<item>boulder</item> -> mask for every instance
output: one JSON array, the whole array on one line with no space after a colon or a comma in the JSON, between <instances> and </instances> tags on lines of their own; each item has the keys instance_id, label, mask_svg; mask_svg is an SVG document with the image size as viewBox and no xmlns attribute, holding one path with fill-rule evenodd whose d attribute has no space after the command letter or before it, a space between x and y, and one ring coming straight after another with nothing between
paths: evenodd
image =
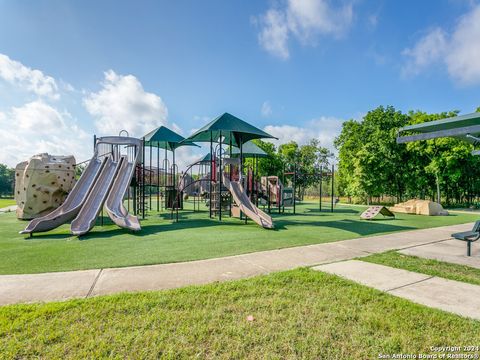
<instances>
[{"instance_id":1,"label":"boulder","mask_svg":"<svg viewBox=\"0 0 480 360\"><path fill-rule=\"evenodd\" d=\"M427 200L423 200L413 199L407 201L403 203L396 204L395 206L389 208L390 211L398 213L414 214L418 215L437 216L444 216L449 214L448 211L444 210L442 206L438 203Z\"/></svg>"},{"instance_id":2,"label":"boulder","mask_svg":"<svg viewBox=\"0 0 480 360\"><path fill-rule=\"evenodd\" d=\"M19 163L16 167L15 172L15 200L18 207L16 212L17 218L28 220L47 214L62 204L66 197L73 187L75 183L75 158L72 156L55 156L43 153L32 157L27 161Z\"/></svg>"}]
</instances>

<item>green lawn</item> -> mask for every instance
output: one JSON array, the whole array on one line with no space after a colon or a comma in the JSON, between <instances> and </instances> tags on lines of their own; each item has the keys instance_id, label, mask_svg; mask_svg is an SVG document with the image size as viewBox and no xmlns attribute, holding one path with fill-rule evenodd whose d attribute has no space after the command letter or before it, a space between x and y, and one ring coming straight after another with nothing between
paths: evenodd
<instances>
[{"instance_id":1,"label":"green lawn","mask_svg":"<svg viewBox=\"0 0 480 360\"><path fill-rule=\"evenodd\" d=\"M9 207L7 206L15 205L15 200L12 198L0 198L0 208Z\"/></svg>"},{"instance_id":2,"label":"green lawn","mask_svg":"<svg viewBox=\"0 0 480 360\"><path fill-rule=\"evenodd\" d=\"M291 359L295 358L318 359L374 359L381 353L429 353L430 346L461 345L475 345L480 343L480 322L422 306L337 277L307 269L296 270L243 280L166 291L119 295L58 303L7 306L0 309L0 358L139 358L210 358ZM254 321L246 320L251 315Z\"/></svg>"},{"instance_id":3,"label":"green lawn","mask_svg":"<svg viewBox=\"0 0 480 360\"><path fill-rule=\"evenodd\" d=\"M384 253L376 254L358 259L360 260L369 262L407 270L434 276L480 285L480 269L474 268L467 266L443 262L435 260L425 259L413 256L404 255L395 251L390 251Z\"/></svg>"},{"instance_id":4,"label":"green lawn","mask_svg":"<svg viewBox=\"0 0 480 360\"><path fill-rule=\"evenodd\" d=\"M395 220L362 221L358 216L365 208L359 207L339 206L334 213L326 212L319 213L315 202L298 206L298 214L273 215L276 230L264 230L251 221L246 225L238 219L225 217L223 222L208 219L208 210L197 213L186 211L181 214L181 221L175 224L169 219L170 213L154 214L142 222L142 232L134 234L119 228L106 221L104 227L98 226L88 235L79 239L70 235L68 224L50 232L36 235L30 240L17 233L26 226L26 222L16 220L15 214L0 214L0 274L31 273L150 264L175 262L209 258L302 245L322 243L392 232L471 222L478 220L478 215L458 213L445 217L428 217L412 215L399 215Z\"/></svg>"}]
</instances>

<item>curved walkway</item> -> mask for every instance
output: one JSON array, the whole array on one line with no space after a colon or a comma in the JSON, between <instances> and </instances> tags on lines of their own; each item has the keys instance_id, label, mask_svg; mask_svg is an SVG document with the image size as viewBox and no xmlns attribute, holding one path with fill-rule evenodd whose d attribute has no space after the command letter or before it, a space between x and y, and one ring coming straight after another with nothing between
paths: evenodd
<instances>
[{"instance_id":1,"label":"curved walkway","mask_svg":"<svg viewBox=\"0 0 480 360\"><path fill-rule=\"evenodd\" d=\"M360 238L336 242L252 253L242 255L189 262L119 268L112 268L78 271L20 275L0 275L0 305L29 302L53 301L125 292L167 289L190 285L237 279L305 266L313 266L351 259L389 250L409 248L450 239L451 233L468 230L472 227L472 223L466 224L402 232L378 236Z\"/></svg>"}]
</instances>

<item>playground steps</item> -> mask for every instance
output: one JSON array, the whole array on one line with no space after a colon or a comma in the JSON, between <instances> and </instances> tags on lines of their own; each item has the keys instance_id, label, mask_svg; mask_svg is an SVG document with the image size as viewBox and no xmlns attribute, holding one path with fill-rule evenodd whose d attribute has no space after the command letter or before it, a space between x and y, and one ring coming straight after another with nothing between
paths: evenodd
<instances>
[{"instance_id":1,"label":"playground steps","mask_svg":"<svg viewBox=\"0 0 480 360\"><path fill-rule=\"evenodd\" d=\"M374 218L378 215L380 214L384 216L385 217L395 217L395 215L389 210L384 206L369 206L360 216L360 218L366 220L370 220Z\"/></svg>"}]
</instances>

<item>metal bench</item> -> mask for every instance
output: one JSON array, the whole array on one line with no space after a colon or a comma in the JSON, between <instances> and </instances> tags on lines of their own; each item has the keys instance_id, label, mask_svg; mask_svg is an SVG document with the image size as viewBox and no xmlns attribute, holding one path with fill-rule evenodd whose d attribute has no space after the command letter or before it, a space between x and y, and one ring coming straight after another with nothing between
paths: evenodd
<instances>
[{"instance_id":1,"label":"metal bench","mask_svg":"<svg viewBox=\"0 0 480 360\"><path fill-rule=\"evenodd\" d=\"M462 232L458 233L455 233L451 235L454 238L458 240L466 241L467 243L467 256L471 256L471 243L476 241L480 239L480 221L476 221L471 231Z\"/></svg>"}]
</instances>

